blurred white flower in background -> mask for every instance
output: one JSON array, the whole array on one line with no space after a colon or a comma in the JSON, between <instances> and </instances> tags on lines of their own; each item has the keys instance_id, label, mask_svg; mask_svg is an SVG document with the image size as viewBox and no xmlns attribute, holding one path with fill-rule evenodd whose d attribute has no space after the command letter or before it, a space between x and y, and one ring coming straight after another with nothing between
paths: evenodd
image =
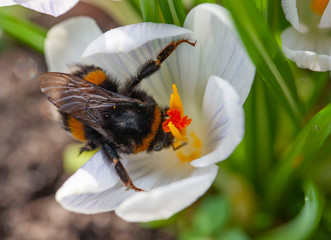
<instances>
[{"instance_id":1,"label":"blurred white flower in background","mask_svg":"<svg viewBox=\"0 0 331 240\"><path fill-rule=\"evenodd\" d=\"M305 68L315 71L327 71L331 69L331 2L328 0L282 0L282 4L287 20L293 25L282 32L282 48L287 57L296 63L298 67Z\"/></svg>"}]
</instances>

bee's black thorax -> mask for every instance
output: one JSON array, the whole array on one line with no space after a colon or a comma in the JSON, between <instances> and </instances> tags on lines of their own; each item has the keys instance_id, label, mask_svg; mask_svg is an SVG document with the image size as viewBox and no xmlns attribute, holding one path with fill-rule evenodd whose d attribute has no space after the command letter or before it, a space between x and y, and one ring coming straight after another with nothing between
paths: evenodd
<instances>
[{"instance_id":1,"label":"bee's black thorax","mask_svg":"<svg viewBox=\"0 0 331 240\"><path fill-rule=\"evenodd\" d=\"M109 91L119 93L140 101L143 104L134 104L120 105L108 108L102 112L104 119L102 126L103 134L69 115L60 111L63 121L65 130L69 132L77 139L86 142L86 144L82 151L95 149L105 143L111 144L118 152L130 154L131 153L137 153L143 151L158 151L171 145L173 141L173 136L169 133L163 132L162 124L165 119L164 109L161 109L153 98L144 91L135 89L130 91L124 90L119 90L119 83L111 78L100 68L92 66L79 66L79 69L72 74L95 84Z\"/></svg>"}]
</instances>

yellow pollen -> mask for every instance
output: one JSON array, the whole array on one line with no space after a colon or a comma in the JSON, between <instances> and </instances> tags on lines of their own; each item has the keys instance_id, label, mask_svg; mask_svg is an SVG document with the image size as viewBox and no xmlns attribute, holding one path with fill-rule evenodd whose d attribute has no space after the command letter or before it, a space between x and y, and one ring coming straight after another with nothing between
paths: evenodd
<instances>
[{"instance_id":1,"label":"yellow pollen","mask_svg":"<svg viewBox=\"0 0 331 240\"><path fill-rule=\"evenodd\" d=\"M190 136L191 136L193 140L194 140L193 145L195 148L200 148L202 147L202 143L200 139L198 138L194 132L191 132Z\"/></svg>"},{"instance_id":2,"label":"yellow pollen","mask_svg":"<svg viewBox=\"0 0 331 240\"><path fill-rule=\"evenodd\" d=\"M199 151L195 150L197 151L194 151L189 154L187 154L187 155L181 152L179 152L178 151L177 156L180 160L180 161L185 162L190 162L195 159L197 159L201 156L200 155Z\"/></svg>"},{"instance_id":3,"label":"yellow pollen","mask_svg":"<svg viewBox=\"0 0 331 240\"><path fill-rule=\"evenodd\" d=\"M201 141L194 132L192 132L190 133L190 137L188 140L188 144L180 148L176 151L177 157L183 162L190 162L194 160L199 158L201 155L202 143ZM180 141L175 141L174 146L179 145L178 142Z\"/></svg>"},{"instance_id":4,"label":"yellow pollen","mask_svg":"<svg viewBox=\"0 0 331 240\"><path fill-rule=\"evenodd\" d=\"M329 0L312 0L310 6L312 10L312 11L321 16L322 16L329 2Z\"/></svg>"}]
</instances>

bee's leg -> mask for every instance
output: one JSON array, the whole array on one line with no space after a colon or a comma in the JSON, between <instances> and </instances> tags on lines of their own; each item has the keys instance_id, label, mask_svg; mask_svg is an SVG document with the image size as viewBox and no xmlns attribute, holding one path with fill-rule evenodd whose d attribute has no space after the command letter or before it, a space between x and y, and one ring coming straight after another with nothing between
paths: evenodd
<instances>
[{"instance_id":1,"label":"bee's leg","mask_svg":"<svg viewBox=\"0 0 331 240\"><path fill-rule=\"evenodd\" d=\"M109 144L105 143L102 147L103 152L107 160L114 164L115 168L115 169L121 180L127 187L132 189L136 191L143 191L145 190L136 187L133 183L127 172L124 167L120 161L119 155L117 153Z\"/></svg>"},{"instance_id":2,"label":"bee's leg","mask_svg":"<svg viewBox=\"0 0 331 240\"><path fill-rule=\"evenodd\" d=\"M140 83L142 79L143 79L149 76L155 72L159 69L161 64L167 57L171 55L171 54L177 47L179 45L182 43L187 43L193 46L195 46L196 42L190 42L189 40L185 39L180 39L182 40L173 41L163 48L158 55L156 60L150 60L143 64L138 73L131 81L127 89L128 93L130 93L136 85Z\"/></svg>"},{"instance_id":3,"label":"bee's leg","mask_svg":"<svg viewBox=\"0 0 331 240\"><path fill-rule=\"evenodd\" d=\"M80 150L79 154L81 154L86 151L88 152L89 151L95 150L97 147L97 145L92 141L88 142L84 145L84 146L80 148Z\"/></svg>"}]
</instances>

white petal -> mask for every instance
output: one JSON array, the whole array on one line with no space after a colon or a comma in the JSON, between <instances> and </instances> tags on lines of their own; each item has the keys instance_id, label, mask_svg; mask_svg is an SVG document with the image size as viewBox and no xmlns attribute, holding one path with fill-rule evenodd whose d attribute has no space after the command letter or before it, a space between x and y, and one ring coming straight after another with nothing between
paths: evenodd
<instances>
[{"instance_id":1,"label":"white petal","mask_svg":"<svg viewBox=\"0 0 331 240\"><path fill-rule=\"evenodd\" d=\"M197 43L200 47L200 53L199 78L196 90L196 96L201 99L204 93L204 90L208 80L211 75L216 75L230 82L241 96L242 104L247 97L251 87L255 73L255 68L242 45L239 41L236 33L232 25L232 20L228 11L224 8L218 5L212 4L201 4L190 11L184 23L184 27L192 30L197 37Z\"/></svg>"},{"instance_id":2,"label":"white petal","mask_svg":"<svg viewBox=\"0 0 331 240\"><path fill-rule=\"evenodd\" d=\"M296 0L282 0L282 5L286 18L292 25L295 28L299 31L300 31L300 26L298 12L296 4Z\"/></svg>"},{"instance_id":3,"label":"white petal","mask_svg":"<svg viewBox=\"0 0 331 240\"><path fill-rule=\"evenodd\" d=\"M205 146L206 146L208 154L198 159L191 162L192 165L196 167L203 167L218 162L227 158L234 150L238 144L242 141L244 134L244 113L239 96L233 87L226 81L213 75L209 80L206 89L203 102L203 114L206 119L205 125L207 126Z\"/></svg>"},{"instance_id":4,"label":"white petal","mask_svg":"<svg viewBox=\"0 0 331 240\"><path fill-rule=\"evenodd\" d=\"M330 0L321 18L321 20L319 26L321 28L330 28L331 26L331 3Z\"/></svg>"},{"instance_id":5,"label":"white petal","mask_svg":"<svg viewBox=\"0 0 331 240\"><path fill-rule=\"evenodd\" d=\"M305 68L315 71L327 71L331 69L331 37L326 34L311 33L311 32L305 34L298 32L294 29L290 27L283 31L281 36L282 40L282 47L284 52L287 57L296 63L298 67Z\"/></svg>"},{"instance_id":6,"label":"white petal","mask_svg":"<svg viewBox=\"0 0 331 240\"><path fill-rule=\"evenodd\" d=\"M141 65L151 59L155 59L160 51L172 41L174 41L185 38L195 43L195 38L192 32L189 30L172 25L151 23L140 23L138 24L130 25L111 30L107 32L94 41L89 45L84 53L84 63L97 65L108 71L111 75L121 81L127 80L136 74ZM172 81L176 81L177 70L177 66L173 67L173 64L167 65L177 56L171 55L161 66L161 70L142 82L142 88L146 89L151 94L156 97L158 102L162 104L167 104L170 94ZM181 44L176 51L180 50L184 44Z\"/></svg>"},{"instance_id":7,"label":"white petal","mask_svg":"<svg viewBox=\"0 0 331 240\"><path fill-rule=\"evenodd\" d=\"M60 15L66 12L78 3L79 0L18 0L8 1L4 0L6 1L4 3L0 3L0 6L4 6L8 5L19 4L23 6L37 11L55 16L55 17Z\"/></svg>"},{"instance_id":8,"label":"white petal","mask_svg":"<svg viewBox=\"0 0 331 240\"><path fill-rule=\"evenodd\" d=\"M149 80L143 82L142 87L154 96L158 103L162 105L169 105L170 94L172 93L172 89L171 84L176 84L178 91L184 106L185 111L189 112L193 110L188 107L196 107L192 101L193 99L197 100L195 93L196 85L198 78L199 69L200 53L199 46L196 44L194 47L186 43L182 43L172 54L172 55L163 62L160 70L151 76ZM162 99L158 98L158 94L163 94Z\"/></svg>"},{"instance_id":9,"label":"white petal","mask_svg":"<svg viewBox=\"0 0 331 240\"><path fill-rule=\"evenodd\" d=\"M196 168L189 177L152 190L147 192L141 192L124 201L115 211L117 215L127 221L134 222L144 222L162 219L166 219L193 203L208 190L217 174L217 166L214 165L203 168Z\"/></svg>"},{"instance_id":10,"label":"white petal","mask_svg":"<svg viewBox=\"0 0 331 240\"><path fill-rule=\"evenodd\" d=\"M126 199L137 193L132 190L126 190L122 182L120 182L113 187L100 192L75 193L65 195L61 193L61 195L57 193L56 196L56 200L60 203L62 207L70 211L79 213L90 214L113 211Z\"/></svg>"},{"instance_id":11,"label":"white petal","mask_svg":"<svg viewBox=\"0 0 331 240\"><path fill-rule=\"evenodd\" d=\"M80 61L82 54L88 44L103 33L92 18L86 17L75 17L64 21L51 28L48 33L46 38L45 45L45 56L49 71L68 72L69 66L76 63Z\"/></svg>"},{"instance_id":12,"label":"white petal","mask_svg":"<svg viewBox=\"0 0 331 240\"><path fill-rule=\"evenodd\" d=\"M98 209L98 205L97 206L93 206L93 201L103 195L105 191L112 188L117 185L122 184L113 166L109 164L104 160L101 152L99 151L85 164L65 182L61 188L57 191L56 196L56 200L65 208L72 211L87 213L92 213L88 206L92 204L93 209ZM108 202L108 206L113 205L108 211L112 210L119 204L117 198L115 202ZM122 160L123 165L126 165L126 160Z\"/></svg>"},{"instance_id":13,"label":"white petal","mask_svg":"<svg viewBox=\"0 0 331 240\"><path fill-rule=\"evenodd\" d=\"M111 211L118 207L121 202L130 197L138 193L132 190L127 191L125 186L119 179L118 175L112 165L107 165L100 155L89 160L84 166L65 182L65 183L58 191L56 195L56 199L65 209L76 212L88 214ZM178 161L175 156L173 151L166 150L152 155L144 153L137 155L121 156L121 160L133 182L138 187L147 190L187 177L191 174L193 167L188 164L184 164Z\"/></svg>"},{"instance_id":14,"label":"white petal","mask_svg":"<svg viewBox=\"0 0 331 240\"><path fill-rule=\"evenodd\" d=\"M142 153L134 155L125 156L125 158L128 158L127 170L137 186L141 188L149 191L155 188L166 185L184 178L189 177L194 169L189 163L179 161L175 152L171 149L166 149L159 152L147 153Z\"/></svg>"},{"instance_id":15,"label":"white petal","mask_svg":"<svg viewBox=\"0 0 331 240\"><path fill-rule=\"evenodd\" d=\"M57 192L57 197L67 196L69 194L81 194L93 192L100 192L112 187L119 182L119 178L114 169L114 167L107 163L103 158L101 151L99 151L89 160L77 171L71 176Z\"/></svg>"},{"instance_id":16,"label":"white petal","mask_svg":"<svg viewBox=\"0 0 331 240\"><path fill-rule=\"evenodd\" d=\"M13 0L2 0L0 3L0 7L13 5L18 4Z\"/></svg>"},{"instance_id":17,"label":"white petal","mask_svg":"<svg viewBox=\"0 0 331 240\"><path fill-rule=\"evenodd\" d=\"M194 202L200 196L209 188L217 172L217 167L213 165L206 168L196 169L188 163L180 162L172 150L165 150L151 155L144 153L136 155L122 156L122 162L134 183L138 187L147 190L147 192L136 192L132 190L127 190L123 183L118 178L113 167L106 166L101 158L91 159L88 163L90 167L84 165L81 171L76 173L70 178L65 183L58 191L56 195L57 201L65 208L71 211L87 214L110 211L115 209L123 203L119 211L125 219L130 220L131 213L127 210L134 205L135 217L138 211L143 211L142 215L146 214L145 218L138 220L141 221L149 221L153 219L166 218ZM152 208L146 211L146 206L140 206L140 196L135 201L137 195L143 195L143 198L147 197L151 201L144 205L148 205ZM177 195L177 199L174 203L169 200L168 204L164 204L158 200L154 203L154 198L160 197L165 200L165 196L172 198ZM178 200L178 192L183 193L184 190L188 191ZM137 216L130 221L138 221ZM157 208L156 203L161 204ZM155 213L155 207L158 211Z\"/></svg>"},{"instance_id":18,"label":"white petal","mask_svg":"<svg viewBox=\"0 0 331 240\"><path fill-rule=\"evenodd\" d=\"M128 53L138 48L143 46L147 49L149 48L147 47L156 48L152 46L153 42L151 41L157 41L160 39L166 38L172 40L177 40L178 38L182 38L191 39L194 43L195 39L191 31L183 28L178 27L174 25L163 24L149 23L139 23L137 24L129 25L110 30L91 43L88 47L84 53L84 57L86 57L95 54L105 53L112 54L120 52L124 52ZM155 58L155 52L150 56ZM155 49L156 53L161 49ZM146 51L153 51L152 49Z\"/></svg>"}]
</instances>

